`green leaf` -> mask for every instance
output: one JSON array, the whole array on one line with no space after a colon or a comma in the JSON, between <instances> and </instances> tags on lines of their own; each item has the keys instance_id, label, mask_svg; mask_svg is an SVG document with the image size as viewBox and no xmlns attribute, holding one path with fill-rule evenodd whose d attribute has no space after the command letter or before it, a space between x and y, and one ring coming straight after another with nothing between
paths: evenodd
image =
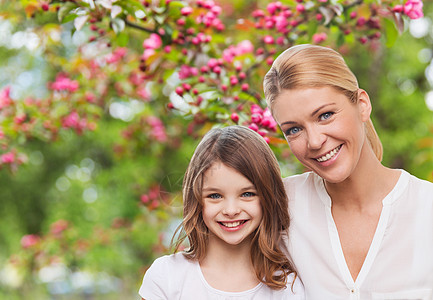
<instances>
[{"instance_id":1,"label":"green leaf","mask_svg":"<svg viewBox=\"0 0 433 300\"><path fill-rule=\"evenodd\" d=\"M122 32L118 34L115 41L116 41L116 44L121 47L126 47L128 43L129 39L129 35L124 32Z\"/></svg>"},{"instance_id":2,"label":"green leaf","mask_svg":"<svg viewBox=\"0 0 433 300\"><path fill-rule=\"evenodd\" d=\"M337 47L341 47L345 42L345 35L341 32L339 32L337 39Z\"/></svg>"},{"instance_id":3,"label":"green leaf","mask_svg":"<svg viewBox=\"0 0 433 300\"><path fill-rule=\"evenodd\" d=\"M125 29L125 24L124 20L117 18L115 18L111 20L111 25L115 33L117 34L121 32Z\"/></svg>"},{"instance_id":4,"label":"green leaf","mask_svg":"<svg viewBox=\"0 0 433 300\"><path fill-rule=\"evenodd\" d=\"M311 39L313 35L317 32L318 24L318 22L310 22L308 28L308 35L309 39Z\"/></svg>"},{"instance_id":5,"label":"green leaf","mask_svg":"<svg viewBox=\"0 0 433 300\"><path fill-rule=\"evenodd\" d=\"M73 2L68 2L61 6L58 12L58 18L59 22L63 22L64 18L71 12L71 10L75 9L78 6ZM73 20L76 16L75 14ZM71 21L72 19L71 20L68 21Z\"/></svg>"},{"instance_id":6,"label":"green leaf","mask_svg":"<svg viewBox=\"0 0 433 300\"><path fill-rule=\"evenodd\" d=\"M386 46L389 48L393 46L398 36L398 31L394 24L391 20L387 19L383 19L385 27L385 30Z\"/></svg>"},{"instance_id":7,"label":"green leaf","mask_svg":"<svg viewBox=\"0 0 433 300\"><path fill-rule=\"evenodd\" d=\"M61 23L67 23L72 21L78 17L76 14L68 14L70 15L66 15L63 19Z\"/></svg>"}]
</instances>

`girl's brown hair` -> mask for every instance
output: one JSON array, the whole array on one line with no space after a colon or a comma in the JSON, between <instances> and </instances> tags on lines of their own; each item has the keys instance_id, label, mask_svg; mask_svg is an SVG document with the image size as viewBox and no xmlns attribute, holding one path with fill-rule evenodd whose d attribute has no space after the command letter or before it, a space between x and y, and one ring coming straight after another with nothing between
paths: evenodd
<instances>
[{"instance_id":1,"label":"girl's brown hair","mask_svg":"<svg viewBox=\"0 0 433 300\"><path fill-rule=\"evenodd\" d=\"M198 145L186 171L183 183L184 216L182 224L182 235L175 244L175 252L184 240L188 238L189 248L185 253L186 258L201 260L206 254L209 233L202 216L203 204L202 187L204 173L216 162L220 162L227 166L236 170L248 179L256 188L261 204L263 216L260 224L254 233L251 246L251 258L258 280L274 289L280 289L285 287L287 283L287 275L293 272L294 268L282 249L283 245L282 236L287 233L289 226L288 202L281 176L279 166L275 156L263 138L255 132L243 126L230 126L223 128L216 128L209 131Z\"/></svg>"},{"instance_id":2,"label":"girl's brown hair","mask_svg":"<svg viewBox=\"0 0 433 300\"><path fill-rule=\"evenodd\" d=\"M273 113L273 103L282 91L292 89L330 86L335 88L345 94L352 103L358 102L358 83L356 78L349 68L340 54L332 49L320 46L305 44L291 47L283 52L274 62L271 68L266 75L264 81L264 90L265 96L268 106ZM377 158L382 161L383 148L380 140L376 132L371 119L366 122L366 136Z\"/></svg>"}]
</instances>

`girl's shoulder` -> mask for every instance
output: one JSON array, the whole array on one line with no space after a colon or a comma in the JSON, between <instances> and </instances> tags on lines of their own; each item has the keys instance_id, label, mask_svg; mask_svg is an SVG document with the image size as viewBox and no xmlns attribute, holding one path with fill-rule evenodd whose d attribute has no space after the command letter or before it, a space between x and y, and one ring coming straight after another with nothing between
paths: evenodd
<instances>
[{"instance_id":1,"label":"girl's shoulder","mask_svg":"<svg viewBox=\"0 0 433 300\"><path fill-rule=\"evenodd\" d=\"M171 270L172 271L174 266L177 270L182 270L193 267L197 262L193 260L188 259L184 256L183 252L179 252L177 253L163 256L156 259L152 264L149 270L152 269L157 269L163 271Z\"/></svg>"},{"instance_id":2,"label":"girl's shoulder","mask_svg":"<svg viewBox=\"0 0 433 300\"><path fill-rule=\"evenodd\" d=\"M180 290L182 290L182 279L187 274L192 276L196 276L195 268L197 267L198 262L186 258L182 252L170 255L167 255L157 258L146 272L143 278L142 284L139 291L140 296L145 299L173 299L172 295L177 293Z\"/></svg>"}]
</instances>

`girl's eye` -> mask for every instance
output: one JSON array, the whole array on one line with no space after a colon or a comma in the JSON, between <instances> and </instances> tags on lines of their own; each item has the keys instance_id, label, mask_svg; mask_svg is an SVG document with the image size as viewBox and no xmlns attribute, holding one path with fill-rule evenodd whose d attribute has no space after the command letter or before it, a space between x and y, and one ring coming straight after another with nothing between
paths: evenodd
<instances>
[{"instance_id":1,"label":"girl's eye","mask_svg":"<svg viewBox=\"0 0 433 300\"><path fill-rule=\"evenodd\" d=\"M223 197L221 195L217 193L214 193L207 196L207 198L213 199L218 199Z\"/></svg>"},{"instance_id":2,"label":"girl's eye","mask_svg":"<svg viewBox=\"0 0 433 300\"><path fill-rule=\"evenodd\" d=\"M256 196L256 194L252 192L245 192L241 195L244 197L252 197Z\"/></svg>"},{"instance_id":3,"label":"girl's eye","mask_svg":"<svg viewBox=\"0 0 433 300\"><path fill-rule=\"evenodd\" d=\"M321 114L319 117L320 120L327 120L333 116L335 114L332 112L328 112Z\"/></svg>"},{"instance_id":4,"label":"girl's eye","mask_svg":"<svg viewBox=\"0 0 433 300\"><path fill-rule=\"evenodd\" d=\"M298 127L293 127L291 128L290 128L285 131L285 135L287 136L294 135L300 132L301 129Z\"/></svg>"}]
</instances>

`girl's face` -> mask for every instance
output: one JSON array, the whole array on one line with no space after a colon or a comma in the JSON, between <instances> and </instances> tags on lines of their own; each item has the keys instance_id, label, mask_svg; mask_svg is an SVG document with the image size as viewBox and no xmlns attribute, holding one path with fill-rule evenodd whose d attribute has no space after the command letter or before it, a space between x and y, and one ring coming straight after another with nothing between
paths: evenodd
<instances>
[{"instance_id":1,"label":"girl's face","mask_svg":"<svg viewBox=\"0 0 433 300\"><path fill-rule=\"evenodd\" d=\"M358 94L359 101L355 104L351 103L345 95L331 87L322 87L320 88L312 88L284 90L276 99L274 105L274 117L279 124L293 153L302 164L329 182L334 183L342 182L352 175L357 166L366 142L364 123L370 118L371 106L368 96L365 91L359 89Z\"/></svg>"},{"instance_id":2,"label":"girl's face","mask_svg":"<svg viewBox=\"0 0 433 300\"><path fill-rule=\"evenodd\" d=\"M230 245L238 245L251 239L252 233L256 230L260 223L262 218L262 210L259 197L254 185L245 177L234 169L227 166L220 162L216 162L204 173L202 198L204 203L202 215L205 223L211 234L211 236L209 240L210 244L214 242L223 242Z\"/></svg>"}]
</instances>

